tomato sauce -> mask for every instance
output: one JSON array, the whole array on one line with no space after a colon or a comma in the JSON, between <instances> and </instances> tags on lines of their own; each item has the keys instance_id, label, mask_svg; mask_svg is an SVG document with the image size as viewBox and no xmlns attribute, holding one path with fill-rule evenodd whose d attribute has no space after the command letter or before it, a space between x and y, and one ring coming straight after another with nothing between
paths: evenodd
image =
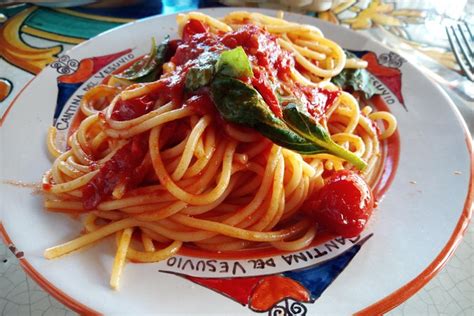
<instances>
[{"instance_id":1,"label":"tomato sauce","mask_svg":"<svg viewBox=\"0 0 474 316\"><path fill-rule=\"evenodd\" d=\"M282 110L279 104L277 97L274 92L271 84L267 74L257 69L253 69L254 76L251 80L253 87L261 94L263 98L266 103L270 108L275 115L280 118L282 117Z\"/></svg>"},{"instance_id":2,"label":"tomato sauce","mask_svg":"<svg viewBox=\"0 0 474 316\"><path fill-rule=\"evenodd\" d=\"M147 95L139 98L124 100L119 98L115 105L114 109L112 113L111 118L115 120L122 121L130 120L141 116L151 111L153 108L155 101L154 99Z\"/></svg>"},{"instance_id":3,"label":"tomato sauce","mask_svg":"<svg viewBox=\"0 0 474 316\"><path fill-rule=\"evenodd\" d=\"M143 160L147 151L148 145L148 139L147 135L139 135L132 138L133 139L116 152L111 159L106 162L100 169L98 174L82 189L83 197L83 207L88 210L94 209L104 198L110 196L116 186L120 183L125 183L129 186L138 182L140 175L137 168Z\"/></svg>"},{"instance_id":4,"label":"tomato sauce","mask_svg":"<svg viewBox=\"0 0 474 316\"><path fill-rule=\"evenodd\" d=\"M159 97L167 97L177 104L181 104L191 96L184 89L186 72L195 65L198 57L205 52L214 52L218 53L240 46L244 49L252 64L254 76L248 80L242 78L244 82L249 82L260 94L274 114L278 117L282 117L282 111L276 92L283 84L286 88L281 90L290 91L298 101L303 103L314 118L319 119L333 103L339 93L334 91L305 86L294 82L291 77L291 68L298 67L290 53L279 46L275 36L254 25L245 25L237 30L223 34L214 34L209 32L208 26L197 20L190 19L183 29L183 38L169 41L169 48L173 53L170 61L177 67L170 75L162 77L155 86L155 91L143 98L123 101L116 105L112 118L120 121L133 119L152 110L153 103ZM206 107L198 112L200 114L211 109Z\"/></svg>"},{"instance_id":5,"label":"tomato sauce","mask_svg":"<svg viewBox=\"0 0 474 316\"><path fill-rule=\"evenodd\" d=\"M332 91L325 89L306 86L296 83L293 92L299 101L306 105L306 107L309 113L316 119L323 117L326 112L332 105L336 99L340 94L340 90Z\"/></svg>"},{"instance_id":6,"label":"tomato sauce","mask_svg":"<svg viewBox=\"0 0 474 316\"><path fill-rule=\"evenodd\" d=\"M381 144L382 158L383 162L378 173L378 181L373 185L372 189L376 202L380 202L381 200L393 181L398 168L400 153L400 137L397 129L393 134ZM390 110L381 96L377 95L370 100L373 106L376 110L390 112Z\"/></svg>"},{"instance_id":7,"label":"tomato sauce","mask_svg":"<svg viewBox=\"0 0 474 316\"><path fill-rule=\"evenodd\" d=\"M209 94L209 91L205 90L203 90L198 93L192 96L186 101L185 106L189 106L192 110L198 114L203 115L210 113L215 113L217 114L214 104Z\"/></svg>"},{"instance_id":8,"label":"tomato sauce","mask_svg":"<svg viewBox=\"0 0 474 316\"><path fill-rule=\"evenodd\" d=\"M277 97L277 89L285 85L280 91L289 91L301 102L307 107L309 113L317 119L324 115L325 111L331 106L339 93L313 87L308 87L294 82L291 76L291 69L295 67L295 60L288 51L282 49L278 44L275 36L254 25L244 25L237 30L223 34L216 34L210 33L208 27L199 21L191 19L183 29L183 36L181 40L175 40L171 41L174 54L170 59L176 68L172 73L159 79L162 84L156 85L156 90L151 95L168 97L178 104L192 97L184 88L185 76L189 69L197 63L197 58L205 53L213 52L218 53L241 46L246 53L252 65L254 76L250 78L241 78L244 82L249 83L257 90L274 114L278 117L282 117L282 110ZM206 106L199 114L209 111L210 107ZM133 102L128 105L133 106Z\"/></svg>"}]
</instances>

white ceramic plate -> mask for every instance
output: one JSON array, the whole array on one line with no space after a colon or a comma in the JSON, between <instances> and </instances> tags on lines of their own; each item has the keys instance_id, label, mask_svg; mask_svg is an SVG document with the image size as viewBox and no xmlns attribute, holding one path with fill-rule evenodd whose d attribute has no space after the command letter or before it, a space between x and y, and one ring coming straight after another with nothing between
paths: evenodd
<instances>
[{"instance_id":1,"label":"white ceramic plate","mask_svg":"<svg viewBox=\"0 0 474 316\"><path fill-rule=\"evenodd\" d=\"M351 50L366 51L361 54L372 58L374 80L399 123L400 146L398 168L392 183L374 215L370 226L360 238L351 240L334 240L295 254L278 255L261 261L188 258L181 256L156 264L127 264L120 291L110 290L108 283L115 248L110 240L102 242L92 248L51 261L42 258L44 249L77 237L83 227L80 223L66 216L43 211L40 196L31 194L31 190L8 184L11 180L31 183L38 182L50 163L45 144L46 131L55 116L57 129L66 129L85 89L98 83L111 71L147 51L152 35L159 40L167 34L176 37L175 15L159 16L132 23L105 33L74 48L30 82L0 121L1 168L0 201L3 237L20 259L21 264L36 281L70 307L82 313L145 313L252 314L259 312L297 314L348 314L360 311L371 314L385 311L401 303L423 286L443 265L456 246L469 220L472 202L472 153L469 134L456 108L444 93L411 65L376 42L353 32L306 16L286 14L288 20L315 25L321 28L325 35ZM397 160L396 146L393 142L384 146L396 158L387 160L387 167ZM201 10L217 18L233 10L227 9ZM280 290L289 284L291 290ZM192 281L186 275L196 276ZM261 11L273 15L274 11Z\"/></svg>"}]
</instances>

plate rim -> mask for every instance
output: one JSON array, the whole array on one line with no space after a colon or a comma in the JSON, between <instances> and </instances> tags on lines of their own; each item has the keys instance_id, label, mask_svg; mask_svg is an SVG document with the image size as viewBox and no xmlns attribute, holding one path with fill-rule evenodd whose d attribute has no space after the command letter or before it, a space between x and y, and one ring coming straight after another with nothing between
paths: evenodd
<instances>
[{"instance_id":1,"label":"plate rim","mask_svg":"<svg viewBox=\"0 0 474 316\"><path fill-rule=\"evenodd\" d=\"M432 82L433 86L444 96L451 110L462 128L468 153L470 157L469 172L470 176L468 188L463 207L456 225L447 242L429 265L415 277L404 285L383 298L375 302L361 310L354 313L354 315L380 315L391 310L409 299L441 271L458 247L471 220L474 207L474 160L473 141L469 130L464 119L448 94L437 84ZM73 311L86 315L102 315L97 311L92 309L60 290L50 282L29 263L21 254L18 258L20 265L25 272L48 293ZM278 10L270 9L231 7L214 7L188 10L166 14L160 14L129 22L101 33L63 52L63 55L80 48L87 43L115 31L146 20L159 19L163 17L187 12L209 10L215 11L242 10L257 12L278 12ZM10 103L0 121L0 129L13 106L31 83L37 79L40 74L49 68L44 68L41 72L27 82ZM0 218L0 236L7 247L14 252L14 243L10 238L3 224L3 219ZM391 51L385 44L362 33L357 34ZM328 24L339 27L323 20L313 17L319 23ZM310 17L299 13L287 12L292 15ZM409 62L413 67L420 71L415 65ZM351 28L345 31L354 32Z\"/></svg>"}]
</instances>

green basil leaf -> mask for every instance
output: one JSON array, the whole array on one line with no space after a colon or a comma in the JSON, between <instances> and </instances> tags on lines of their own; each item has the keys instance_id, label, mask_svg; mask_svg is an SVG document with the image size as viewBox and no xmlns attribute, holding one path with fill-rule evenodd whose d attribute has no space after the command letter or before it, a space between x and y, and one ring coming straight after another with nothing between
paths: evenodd
<instances>
[{"instance_id":1,"label":"green basil leaf","mask_svg":"<svg viewBox=\"0 0 474 316\"><path fill-rule=\"evenodd\" d=\"M169 36L167 36L161 44L157 46L154 38L152 38L152 45L149 53L121 73L114 75L114 77L136 83L144 82L148 82L156 80L161 74L163 64L170 58L169 53Z\"/></svg>"},{"instance_id":2,"label":"green basil leaf","mask_svg":"<svg viewBox=\"0 0 474 316\"><path fill-rule=\"evenodd\" d=\"M277 119L270 110L258 92L252 87L239 80L219 73L214 79L211 84L211 92L213 100L218 110L223 118L231 122L245 125L253 127L260 122L272 122Z\"/></svg>"},{"instance_id":3,"label":"green basil leaf","mask_svg":"<svg viewBox=\"0 0 474 316\"><path fill-rule=\"evenodd\" d=\"M187 72L185 80L185 88L189 91L195 91L202 87L209 85L213 79L216 73L228 76L234 78L240 78L245 76L249 77L253 76L253 74L250 62L242 47L237 47L237 48L223 52L219 55L213 52L205 52L199 56L195 64Z\"/></svg>"},{"instance_id":4,"label":"green basil leaf","mask_svg":"<svg viewBox=\"0 0 474 316\"><path fill-rule=\"evenodd\" d=\"M270 139L274 143L285 148L292 150L301 154L306 155L321 153L325 153L326 151L324 148L317 146L300 136L296 133L290 129L281 121L284 124L272 124L258 123L254 128L260 133L264 136Z\"/></svg>"},{"instance_id":5,"label":"green basil leaf","mask_svg":"<svg viewBox=\"0 0 474 316\"><path fill-rule=\"evenodd\" d=\"M370 81L370 76L369 72L365 69L345 69L336 76L331 79L331 82L340 87L341 89L346 90L358 91L363 93L366 99L370 99L374 95L380 93ZM348 58L357 58L357 56L349 51L348 50L344 50Z\"/></svg>"},{"instance_id":6,"label":"green basil leaf","mask_svg":"<svg viewBox=\"0 0 474 316\"><path fill-rule=\"evenodd\" d=\"M211 52L205 52L199 56L194 66L191 67L186 74L185 83L185 88L189 91L193 91L197 90L202 87L209 85L214 76L215 72L215 65L219 59L219 55L215 53Z\"/></svg>"},{"instance_id":7,"label":"green basil leaf","mask_svg":"<svg viewBox=\"0 0 474 316\"><path fill-rule=\"evenodd\" d=\"M300 109L302 107L294 103L290 103L283 108L283 114L284 120L290 128L302 137L320 147L324 148L328 152L346 160L354 165L358 169L362 170L366 167L366 163L358 156L335 143L331 138L328 132L323 126L319 124L311 117Z\"/></svg>"},{"instance_id":8,"label":"green basil leaf","mask_svg":"<svg viewBox=\"0 0 474 316\"><path fill-rule=\"evenodd\" d=\"M366 99L370 99L374 95L379 93L375 87L370 81L370 76L367 70L363 69L345 69L340 73L331 79L332 83L340 87L341 89L346 90L359 91L363 93Z\"/></svg>"},{"instance_id":9,"label":"green basil leaf","mask_svg":"<svg viewBox=\"0 0 474 316\"><path fill-rule=\"evenodd\" d=\"M214 79L211 84L211 96L221 116L227 121L251 127L277 144L281 146L298 152L302 154L312 154L326 152L325 149L320 147L305 139L290 129L281 119L277 118L269 108L260 95L254 88L237 79L223 75L219 73Z\"/></svg>"},{"instance_id":10,"label":"green basil leaf","mask_svg":"<svg viewBox=\"0 0 474 316\"><path fill-rule=\"evenodd\" d=\"M240 46L231 50L225 51L221 54L217 62L216 66L217 72L227 76L235 78L248 77L253 77L252 67L250 62L243 48Z\"/></svg>"}]
</instances>

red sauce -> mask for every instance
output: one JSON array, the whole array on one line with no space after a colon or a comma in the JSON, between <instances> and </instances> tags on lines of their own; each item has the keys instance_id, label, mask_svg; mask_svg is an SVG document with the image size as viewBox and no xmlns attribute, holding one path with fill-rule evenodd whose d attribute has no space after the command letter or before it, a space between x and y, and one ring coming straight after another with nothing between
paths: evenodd
<instances>
[{"instance_id":1,"label":"red sauce","mask_svg":"<svg viewBox=\"0 0 474 316\"><path fill-rule=\"evenodd\" d=\"M186 64L190 66L195 63L195 59L205 52L222 51L227 49L219 40L219 36L206 31L207 27L202 26L198 27L195 26L203 23L195 20L190 20L183 29L183 38L177 47L174 55L170 60L177 66L182 66ZM183 69L177 68L178 72ZM192 32L190 25L192 25Z\"/></svg>"},{"instance_id":2,"label":"red sauce","mask_svg":"<svg viewBox=\"0 0 474 316\"><path fill-rule=\"evenodd\" d=\"M176 74L160 80L163 84L160 91L158 91L158 96L167 98L177 104L182 104L184 95L185 79L184 75Z\"/></svg>"},{"instance_id":3,"label":"red sauce","mask_svg":"<svg viewBox=\"0 0 474 316\"><path fill-rule=\"evenodd\" d=\"M140 175L138 167L144 159L148 147L147 136L142 134L132 138L132 140L116 152L113 157L104 164L100 169L98 174L82 189L83 197L83 207L88 210L94 209L105 197L109 197L117 185L122 182L126 183L130 186L137 183Z\"/></svg>"},{"instance_id":4,"label":"red sauce","mask_svg":"<svg viewBox=\"0 0 474 316\"><path fill-rule=\"evenodd\" d=\"M197 57L206 52L220 52L240 46L244 49L252 64L254 77L249 80L242 78L245 82L250 83L261 95L270 108L277 117L282 117L282 111L276 95L276 90L283 85L285 91L289 91L301 102L307 107L309 113L317 119L321 117L332 104L339 93L294 83L290 76L291 68L295 67L295 61L291 54L278 45L276 37L263 29L254 25L245 25L235 31L222 34L214 34L209 32L208 26L197 20L190 19L183 29L183 38L169 41L170 49L174 53L171 60L177 68L170 74L163 77L155 83L153 92L144 97L125 101L119 100L115 107L112 118L121 121L133 119L147 113L153 109L153 104L158 97L167 98L179 105L192 96L184 91L185 76L190 67L195 66ZM205 107L198 111L196 104L192 107L200 114L215 112L208 103L199 103Z\"/></svg>"},{"instance_id":5,"label":"red sauce","mask_svg":"<svg viewBox=\"0 0 474 316\"><path fill-rule=\"evenodd\" d=\"M400 137L397 129L395 133L383 142L381 147L383 163L381 164L377 183L373 186L372 191L377 202L380 202L393 181L395 177L399 162L400 150ZM370 100L374 108L379 111L384 111L391 112L384 100L380 95L376 95Z\"/></svg>"},{"instance_id":6,"label":"red sauce","mask_svg":"<svg viewBox=\"0 0 474 316\"><path fill-rule=\"evenodd\" d=\"M293 93L304 105L305 103L309 113L316 119L322 117L340 94L340 91L331 91L324 89L306 86L296 83L293 89Z\"/></svg>"},{"instance_id":7,"label":"red sauce","mask_svg":"<svg viewBox=\"0 0 474 316\"><path fill-rule=\"evenodd\" d=\"M207 25L203 24L201 21L193 19L192 19L187 22L183 29L183 39L185 42L190 40L193 36L193 35L198 34L207 33L209 29Z\"/></svg>"},{"instance_id":8,"label":"red sauce","mask_svg":"<svg viewBox=\"0 0 474 316\"><path fill-rule=\"evenodd\" d=\"M222 42L230 49L240 46L244 49L254 67L261 67L267 71L274 78L278 78L282 80L288 80L291 67L294 65L294 60L291 56L290 53L282 49L278 44L275 36L254 25L246 25L233 32L226 33L222 38Z\"/></svg>"},{"instance_id":9,"label":"red sauce","mask_svg":"<svg viewBox=\"0 0 474 316\"><path fill-rule=\"evenodd\" d=\"M50 183L43 183L42 186L43 190L47 192L49 192L51 190L52 186Z\"/></svg>"},{"instance_id":10,"label":"red sauce","mask_svg":"<svg viewBox=\"0 0 474 316\"><path fill-rule=\"evenodd\" d=\"M249 80L241 78L243 82L250 83L260 93L269 107L277 117L282 117L282 110L277 98L276 90L281 87L283 91L289 91L301 102L306 106L310 114L319 119L333 103L339 92L335 92L297 84L290 77L291 70L295 65L295 60L288 51L284 50L278 45L276 37L254 25L244 25L235 31L222 34L214 34L209 32L207 26L196 20L191 19L184 27L182 40L173 42L176 46L174 55L171 59L176 67L172 74L161 79L162 85L157 85L155 94L167 96L178 103L192 96L184 92L184 79L189 68L196 64L196 59L202 54L208 52L220 52L240 46L244 49L252 65L254 76ZM211 109L207 107L204 111Z\"/></svg>"},{"instance_id":11,"label":"red sauce","mask_svg":"<svg viewBox=\"0 0 474 316\"><path fill-rule=\"evenodd\" d=\"M166 124L163 128L160 134L160 142L162 150L172 147L178 144L187 137L187 133L188 127L186 123L179 121L173 121Z\"/></svg>"},{"instance_id":12,"label":"red sauce","mask_svg":"<svg viewBox=\"0 0 474 316\"><path fill-rule=\"evenodd\" d=\"M149 112L153 109L154 104L156 100L150 97L149 95L145 95L145 96L138 98L126 100L118 99L111 116L113 120L123 121L130 120L141 116Z\"/></svg>"},{"instance_id":13,"label":"red sauce","mask_svg":"<svg viewBox=\"0 0 474 316\"><path fill-rule=\"evenodd\" d=\"M294 59L288 51L284 50L278 45L276 37L262 29L254 25L246 25L236 31L225 34L222 38L222 42L230 49L234 48L238 46L242 46L253 65L254 76L251 81L254 88L260 93L267 104L277 117L282 117L281 109L275 91L279 86L284 85L286 90L290 90L297 100L303 103L307 108L310 114L319 119L333 103L340 92L336 91L330 91L313 87L308 87L294 82L290 77L291 69L296 66Z\"/></svg>"},{"instance_id":14,"label":"red sauce","mask_svg":"<svg viewBox=\"0 0 474 316\"><path fill-rule=\"evenodd\" d=\"M188 106L193 109L193 111L197 113L197 114L204 115L208 113L215 113L217 114L214 104L207 90L204 90L192 96L186 101L185 106Z\"/></svg>"},{"instance_id":15,"label":"red sauce","mask_svg":"<svg viewBox=\"0 0 474 316\"><path fill-rule=\"evenodd\" d=\"M254 76L251 80L253 87L261 94L263 98L266 103L270 108L275 115L280 118L282 117L282 110L280 106L277 98L274 92L269 79L266 72L263 72L257 69L253 69Z\"/></svg>"}]
</instances>

